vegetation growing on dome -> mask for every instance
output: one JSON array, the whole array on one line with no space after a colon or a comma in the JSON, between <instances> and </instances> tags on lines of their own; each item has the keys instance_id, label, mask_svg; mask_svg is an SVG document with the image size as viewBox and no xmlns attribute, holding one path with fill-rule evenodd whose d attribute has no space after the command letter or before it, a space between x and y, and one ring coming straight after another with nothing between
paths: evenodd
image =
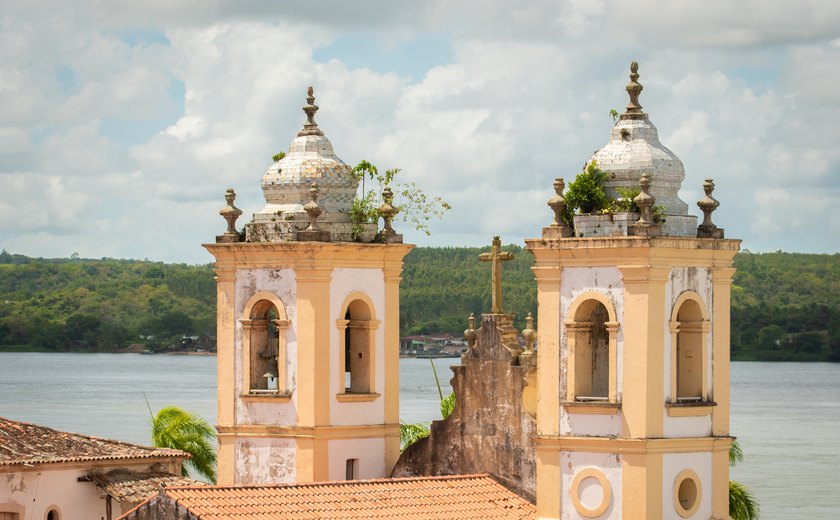
<instances>
[{"instance_id":1,"label":"vegetation growing on dome","mask_svg":"<svg viewBox=\"0 0 840 520\"><path fill-rule=\"evenodd\" d=\"M451 207L442 197L428 195L414 183L394 183L395 179L402 169L394 168L379 174L378 168L367 160L363 160L351 170L351 175L361 183L359 193L350 206L350 219L353 224L353 240L358 240L364 223L376 223L380 217L379 208L382 203L382 190L390 185L394 194L394 206L398 209L397 220L410 224L427 235L431 234L428 224L433 217L441 219ZM366 189L367 178L376 183L376 189Z\"/></svg>"}]
</instances>

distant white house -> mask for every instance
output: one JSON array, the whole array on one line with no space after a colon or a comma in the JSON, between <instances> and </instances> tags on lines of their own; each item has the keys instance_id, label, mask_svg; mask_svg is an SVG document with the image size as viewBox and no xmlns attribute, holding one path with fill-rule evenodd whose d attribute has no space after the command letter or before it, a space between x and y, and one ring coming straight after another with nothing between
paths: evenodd
<instances>
[{"instance_id":1,"label":"distant white house","mask_svg":"<svg viewBox=\"0 0 840 520\"><path fill-rule=\"evenodd\" d=\"M180 476L182 463L189 458L188 454L177 450L146 447L118 441L59 431L46 427L0 418L0 520L113 520L158 491L161 485L202 485L194 481Z\"/></svg>"}]
</instances>

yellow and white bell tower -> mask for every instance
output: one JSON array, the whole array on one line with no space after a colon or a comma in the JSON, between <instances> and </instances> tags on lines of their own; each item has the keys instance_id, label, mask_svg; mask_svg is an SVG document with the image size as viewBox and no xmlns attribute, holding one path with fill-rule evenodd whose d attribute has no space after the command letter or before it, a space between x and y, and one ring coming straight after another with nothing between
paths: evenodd
<instances>
[{"instance_id":1,"label":"yellow and white bell tower","mask_svg":"<svg viewBox=\"0 0 840 520\"><path fill-rule=\"evenodd\" d=\"M537 436L536 440L538 517L542 519L728 519L729 381L730 285L734 270L731 263L741 241L724 239L722 230L711 222L711 213L718 204L711 196L713 182L706 181L706 197L698 203L707 216L699 226L677 194L684 173L681 161L658 141L656 129L638 104L640 86L635 62L631 67L630 104L614 128L609 144L594 155L598 167L607 174L606 192L614 197L619 186L640 186L639 213L576 215L573 231L560 218L564 206L562 178L554 182L557 195L548 202L555 211L555 223L544 229L542 238L525 241L535 260L539 312ZM652 205L662 203L665 223L653 219Z\"/></svg>"},{"instance_id":2,"label":"yellow and white bell tower","mask_svg":"<svg viewBox=\"0 0 840 520\"><path fill-rule=\"evenodd\" d=\"M317 109L311 89L304 107L308 121L292 142L288 154L266 170L261 183L267 203L240 234L234 224L241 211L233 205L235 194L228 189L227 206L220 212L228 222L228 230L205 248L216 258L218 382L218 483L223 485L281 483L387 477L399 455L399 286L403 258L413 246L402 244L402 237L389 228L393 210L387 188L381 213L387 217L385 229L377 235L375 224L352 225L347 214L358 184L313 119Z\"/></svg>"}]
</instances>

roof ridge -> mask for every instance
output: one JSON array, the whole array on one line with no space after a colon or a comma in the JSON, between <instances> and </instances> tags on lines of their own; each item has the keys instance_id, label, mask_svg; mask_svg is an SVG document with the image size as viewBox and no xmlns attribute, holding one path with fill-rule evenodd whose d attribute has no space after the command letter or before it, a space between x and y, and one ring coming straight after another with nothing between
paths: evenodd
<instances>
[{"instance_id":1,"label":"roof ridge","mask_svg":"<svg viewBox=\"0 0 840 520\"><path fill-rule=\"evenodd\" d=\"M293 483L255 484L231 485L215 485L207 487L191 486L179 486L167 487L165 491L176 490L229 490L275 488L287 488L292 487L299 488L318 487L328 485L345 485L350 486L386 483L414 482L423 481L472 480L488 479L496 484L501 485L487 473L477 474L442 475L430 476L400 477L391 478L387 477L373 479L345 480L337 480L313 482Z\"/></svg>"}]
</instances>

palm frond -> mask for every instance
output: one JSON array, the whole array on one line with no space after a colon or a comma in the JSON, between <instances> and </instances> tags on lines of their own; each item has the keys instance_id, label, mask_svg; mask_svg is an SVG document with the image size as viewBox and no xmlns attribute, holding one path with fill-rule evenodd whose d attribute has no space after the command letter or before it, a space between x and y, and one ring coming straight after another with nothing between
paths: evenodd
<instances>
[{"instance_id":1,"label":"palm frond","mask_svg":"<svg viewBox=\"0 0 840 520\"><path fill-rule=\"evenodd\" d=\"M424 423L416 423L412 424L400 422L400 439L402 447L401 452L405 450L409 446L418 440L430 436L430 429Z\"/></svg>"},{"instance_id":2,"label":"palm frond","mask_svg":"<svg viewBox=\"0 0 840 520\"><path fill-rule=\"evenodd\" d=\"M753 496L744 485L736 481L729 481L729 514L732 520L754 520L759 518L759 505Z\"/></svg>"},{"instance_id":3,"label":"palm frond","mask_svg":"<svg viewBox=\"0 0 840 520\"><path fill-rule=\"evenodd\" d=\"M191 467L198 473L214 484L216 480L216 455L214 447L215 431L204 419L173 406L162 408L154 417L151 422L153 444L158 447L163 447L177 449L189 453L191 457L182 469L182 474L187 475L187 466Z\"/></svg>"},{"instance_id":4,"label":"palm frond","mask_svg":"<svg viewBox=\"0 0 840 520\"><path fill-rule=\"evenodd\" d=\"M744 454L741 446L737 439L735 439L730 446L729 453L729 465L733 466L743 461L744 457Z\"/></svg>"}]
</instances>

